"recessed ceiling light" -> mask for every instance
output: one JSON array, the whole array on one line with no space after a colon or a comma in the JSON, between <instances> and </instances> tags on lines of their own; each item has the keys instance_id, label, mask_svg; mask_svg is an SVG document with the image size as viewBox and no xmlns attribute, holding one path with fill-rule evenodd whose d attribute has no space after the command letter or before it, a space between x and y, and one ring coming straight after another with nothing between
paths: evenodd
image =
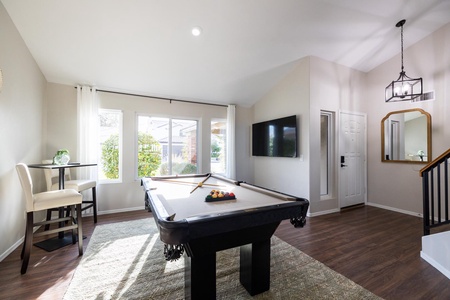
<instances>
[{"instance_id":1,"label":"recessed ceiling light","mask_svg":"<svg viewBox=\"0 0 450 300\"><path fill-rule=\"evenodd\" d=\"M195 36L197 36L201 35L202 31L201 27L196 26L198 27L193 27L191 32L193 32L191 33Z\"/></svg>"}]
</instances>

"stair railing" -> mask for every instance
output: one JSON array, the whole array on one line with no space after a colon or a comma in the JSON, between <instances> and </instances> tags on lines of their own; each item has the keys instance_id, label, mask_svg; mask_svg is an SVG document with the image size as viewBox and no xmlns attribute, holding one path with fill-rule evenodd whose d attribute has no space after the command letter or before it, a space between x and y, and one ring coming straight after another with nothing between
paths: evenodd
<instances>
[{"instance_id":1,"label":"stair railing","mask_svg":"<svg viewBox=\"0 0 450 300\"><path fill-rule=\"evenodd\" d=\"M420 170L420 176L422 177L423 193L423 207L424 235L429 235L432 228L438 227L446 224L450 224L449 215L449 173L448 168L450 157L450 148L448 150Z\"/></svg>"}]
</instances>

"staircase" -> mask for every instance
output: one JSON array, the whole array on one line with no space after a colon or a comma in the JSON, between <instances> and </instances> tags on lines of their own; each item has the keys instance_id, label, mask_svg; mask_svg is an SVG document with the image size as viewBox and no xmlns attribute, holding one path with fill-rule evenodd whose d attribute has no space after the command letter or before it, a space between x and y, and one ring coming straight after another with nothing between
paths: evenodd
<instances>
[{"instance_id":1,"label":"staircase","mask_svg":"<svg viewBox=\"0 0 450 300\"><path fill-rule=\"evenodd\" d=\"M448 255L450 248L450 231L445 231L439 233L431 234L431 229L445 225L450 224L449 215L449 175L448 168L450 157L450 149L449 149L422 169L419 174L422 178L423 192L423 224L424 235L422 238L422 246L421 257L450 279L450 256Z\"/></svg>"}]
</instances>

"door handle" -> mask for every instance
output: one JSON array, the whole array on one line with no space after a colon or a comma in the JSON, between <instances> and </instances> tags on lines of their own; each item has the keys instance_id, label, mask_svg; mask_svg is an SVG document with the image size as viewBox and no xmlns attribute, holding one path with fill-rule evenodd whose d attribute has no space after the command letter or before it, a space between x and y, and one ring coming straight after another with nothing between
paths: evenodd
<instances>
[{"instance_id":1,"label":"door handle","mask_svg":"<svg viewBox=\"0 0 450 300\"><path fill-rule=\"evenodd\" d=\"M347 165L346 165L342 163L341 162L341 167L347 167Z\"/></svg>"}]
</instances>

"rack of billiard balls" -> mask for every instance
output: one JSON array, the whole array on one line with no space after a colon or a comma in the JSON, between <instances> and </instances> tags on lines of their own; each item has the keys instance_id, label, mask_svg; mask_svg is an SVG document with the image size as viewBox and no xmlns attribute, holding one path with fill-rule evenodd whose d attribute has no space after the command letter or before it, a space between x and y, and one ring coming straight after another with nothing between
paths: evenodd
<instances>
[{"instance_id":1,"label":"rack of billiard balls","mask_svg":"<svg viewBox=\"0 0 450 300\"><path fill-rule=\"evenodd\" d=\"M220 201L227 200L231 200L236 199L235 194L232 192L225 192L220 190L216 190L214 189L206 196L205 201L208 202Z\"/></svg>"}]
</instances>

